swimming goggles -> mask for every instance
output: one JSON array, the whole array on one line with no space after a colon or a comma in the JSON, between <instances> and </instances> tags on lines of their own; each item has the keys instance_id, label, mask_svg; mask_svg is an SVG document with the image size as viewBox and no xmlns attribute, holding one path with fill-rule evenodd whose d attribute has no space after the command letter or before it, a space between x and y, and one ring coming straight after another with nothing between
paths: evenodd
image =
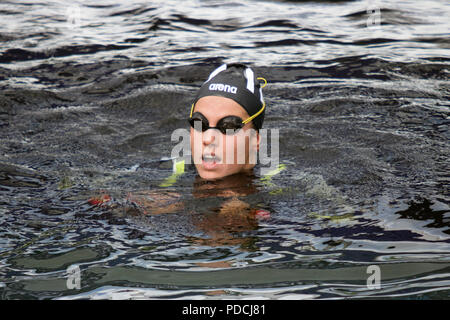
<instances>
[{"instance_id":1,"label":"swimming goggles","mask_svg":"<svg viewBox=\"0 0 450 320\"><path fill-rule=\"evenodd\" d=\"M209 122L203 114L199 112L195 112L188 120L192 128L196 130L201 129L202 133L209 129L217 129L223 134L232 135L242 128L245 124L241 118L237 116L227 116L223 118L218 121L216 127L210 127ZM201 126L196 125L194 124L199 121L201 122Z\"/></svg>"},{"instance_id":2,"label":"swimming goggles","mask_svg":"<svg viewBox=\"0 0 450 320\"><path fill-rule=\"evenodd\" d=\"M258 112L246 119L241 122L244 124L244 125L249 122L251 121L263 112L265 108L265 102L263 102L263 106L262 107ZM194 103L191 105L190 118L192 118L193 114L194 107ZM261 87L264 88L266 84L267 86L267 81L263 78L257 78L260 79L264 79L266 83L265 84L265 85Z\"/></svg>"}]
</instances>

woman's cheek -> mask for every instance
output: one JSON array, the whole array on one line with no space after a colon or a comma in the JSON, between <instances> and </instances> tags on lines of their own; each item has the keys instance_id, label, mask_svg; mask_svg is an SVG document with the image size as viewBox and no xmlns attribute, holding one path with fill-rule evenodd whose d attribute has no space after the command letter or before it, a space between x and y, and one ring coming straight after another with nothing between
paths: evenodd
<instances>
[{"instance_id":1,"label":"woman's cheek","mask_svg":"<svg viewBox=\"0 0 450 320\"><path fill-rule=\"evenodd\" d=\"M232 165L236 163L236 149L237 151L236 144L236 137L234 136L226 136L225 140L224 138L224 143L222 148L223 152L223 164L230 165Z\"/></svg>"},{"instance_id":2,"label":"woman's cheek","mask_svg":"<svg viewBox=\"0 0 450 320\"><path fill-rule=\"evenodd\" d=\"M191 153L193 158L194 164L201 164L202 158L202 146L201 133L199 133L193 129L191 127L190 133L190 137Z\"/></svg>"}]
</instances>

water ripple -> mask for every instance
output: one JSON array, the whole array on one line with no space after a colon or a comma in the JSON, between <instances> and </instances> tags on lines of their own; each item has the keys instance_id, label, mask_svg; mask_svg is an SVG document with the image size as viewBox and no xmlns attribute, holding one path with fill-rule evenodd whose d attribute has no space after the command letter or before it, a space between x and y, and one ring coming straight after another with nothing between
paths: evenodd
<instances>
[{"instance_id":1,"label":"water ripple","mask_svg":"<svg viewBox=\"0 0 450 320\"><path fill-rule=\"evenodd\" d=\"M450 220L449 167L450 108L448 19L450 7L442 1L404 1L373 7L366 1L207 1L126 2L86 1L70 5L60 0L31 3L14 1L0 2L0 248L0 298L5 299L253 299L448 298L449 286ZM240 186L198 184L192 166L169 191L158 186L172 173L170 133L179 128L187 128L186 119L194 93L215 66L236 61L246 62L269 81L264 93L267 104L265 127L280 129L280 160L288 169L263 184L259 176L243 178ZM381 267L381 289L373 290L367 287L367 266ZM75 266L81 269L81 289L75 290L67 288L68 268ZM112 200L113 206L93 207L88 199L107 194ZM226 191L245 192L239 199L242 210L233 211ZM129 199L154 204L155 195L161 198L151 215ZM257 209L271 213L266 221L247 215Z\"/></svg>"}]
</instances>

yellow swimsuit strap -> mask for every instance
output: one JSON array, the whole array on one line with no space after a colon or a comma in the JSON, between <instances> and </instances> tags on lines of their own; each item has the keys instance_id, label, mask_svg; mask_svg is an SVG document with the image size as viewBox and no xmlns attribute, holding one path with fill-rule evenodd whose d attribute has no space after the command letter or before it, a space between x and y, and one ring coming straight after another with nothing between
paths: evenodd
<instances>
[{"instance_id":1,"label":"yellow swimsuit strap","mask_svg":"<svg viewBox=\"0 0 450 320\"><path fill-rule=\"evenodd\" d=\"M171 186L177 181L178 177L184 173L185 171L185 160L183 160L177 161L175 158L173 161L173 171L172 175L165 179L159 186L162 187L167 187Z\"/></svg>"}]
</instances>

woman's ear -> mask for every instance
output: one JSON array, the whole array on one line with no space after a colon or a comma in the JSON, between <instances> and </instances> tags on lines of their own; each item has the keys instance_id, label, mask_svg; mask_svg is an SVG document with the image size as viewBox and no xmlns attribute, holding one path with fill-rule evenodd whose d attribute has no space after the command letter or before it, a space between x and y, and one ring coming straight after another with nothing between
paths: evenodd
<instances>
[{"instance_id":1,"label":"woman's ear","mask_svg":"<svg viewBox=\"0 0 450 320\"><path fill-rule=\"evenodd\" d=\"M246 138L246 143L245 141L246 149L246 167L248 168L252 168L256 165L257 161L257 155L259 151L260 137L259 132L253 128L249 128L250 133Z\"/></svg>"},{"instance_id":2,"label":"woman's ear","mask_svg":"<svg viewBox=\"0 0 450 320\"><path fill-rule=\"evenodd\" d=\"M256 130L256 140L257 138L256 143L256 149L259 153L260 143L261 137L258 130L257 132Z\"/></svg>"},{"instance_id":3,"label":"woman's ear","mask_svg":"<svg viewBox=\"0 0 450 320\"><path fill-rule=\"evenodd\" d=\"M254 136L252 137L253 143L252 150L251 151L254 158L252 158L253 164L256 164L257 160L256 160L258 156L256 155L259 153L261 137L259 133L259 131L255 130L254 132Z\"/></svg>"}]
</instances>

